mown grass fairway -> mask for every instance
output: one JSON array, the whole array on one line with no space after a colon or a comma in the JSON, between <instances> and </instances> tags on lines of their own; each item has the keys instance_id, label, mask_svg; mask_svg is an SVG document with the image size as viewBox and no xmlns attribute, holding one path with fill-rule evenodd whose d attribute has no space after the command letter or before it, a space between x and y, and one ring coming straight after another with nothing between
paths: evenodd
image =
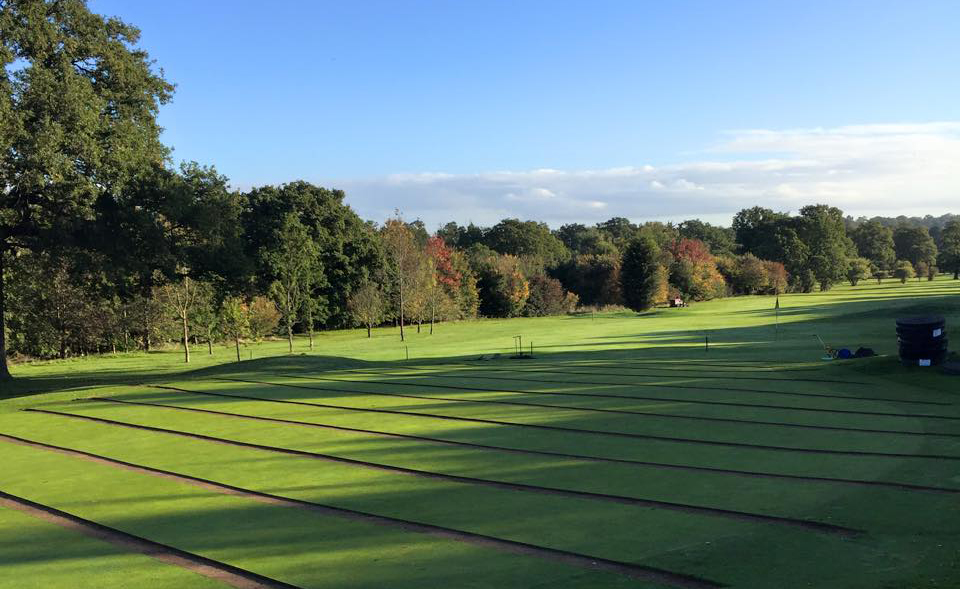
<instances>
[{"instance_id":1,"label":"mown grass fairway","mask_svg":"<svg viewBox=\"0 0 960 589\"><path fill-rule=\"evenodd\" d=\"M960 587L960 378L898 366L893 319L904 314L945 314L950 328L960 330L960 284L942 277L936 281L838 287L830 293L782 296L778 331L771 297L735 298L641 315L626 313L438 325L433 336L410 329L410 341L402 346L393 329L380 329L370 341L359 331L322 334L314 354L283 356L284 342L254 346L254 361L225 365L233 350L219 348L211 359L197 349L191 371L184 372L177 351L18 366L12 397L0 404L0 491L277 581L273 586L358 588L493 587L813 587L901 588ZM9 506L0 508L0 587L215 587L225 583L23 514ZM868 360L823 363L815 333L835 347L870 346L883 356ZM534 344L535 359L509 360L514 334Z\"/></svg>"}]
</instances>

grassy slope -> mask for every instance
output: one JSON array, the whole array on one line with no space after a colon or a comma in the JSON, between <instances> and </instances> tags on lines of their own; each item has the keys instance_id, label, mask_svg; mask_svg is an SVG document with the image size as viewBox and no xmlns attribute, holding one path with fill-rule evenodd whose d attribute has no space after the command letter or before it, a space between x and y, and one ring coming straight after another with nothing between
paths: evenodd
<instances>
[{"instance_id":1,"label":"grassy slope","mask_svg":"<svg viewBox=\"0 0 960 589\"><path fill-rule=\"evenodd\" d=\"M957 438L806 429L590 412L581 409L599 408L854 428L960 433L955 421L913 417L918 414L960 415L955 407L899 403L895 400L951 402L957 383L930 371L903 369L891 357L853 363L822 363L814 332L836 346L866 345L886 354L894 353L893 318L904 313L944 312L953 326L959 322L957 283L942 279L932 283L870 285L781 298L780 328L775 342L771 297L746 297L651 313L477 322L440 326L434 336L412 334L402 346L391 329L378 330L371 341L358 331L323 334L315 356L282 357L286 344L268 343L252 348L256 361L217 367L232 351L219 348L213 359L198 353L191 372L183 372L176 351L18 366L16 393L107 383L105 388L12 399L0 404L0 431L269 492L675 570L749 587L824 585L854 587L947 585L955 576L958 522L956 496L648 468L490 451L141 407L63 401L90 394L405 433L484 444L722 468L960 487L956 461L807 454L572 434L403 416L213 398L118 384L171 381L187 388L279 398L296 398L361 408L377 408L601 430L794 447L960 456ZM81 515L305 586L430 585L454 580L460 586L638 586L617 577L335 519L296 514L38 451L1 446L7 468L0 487ZM38 414L13 413L25 406L39 406L126 421L439 472L818 520L867 530L866 535L851 541L801 530L681 513L434 481ZM533 342L539 359L520 363L501 360L453 365L448 362L508 351L516 333ZM896 413L886 416L697 404L695 400ZM266 550L253 552L232 540L231 523L240 521ZM470 403L466 400L550 404L560 408ZM391 397L363 392L416 394L459 401ZM317 375L354 382L313 381L284 374ZM273 384L215 381L224 374ZM283 383L353 391L335 392L277 386ZM810 393L855 397L851 399L803 396ZM791 377L845 382L791 382ZM482 390L443 389L437 385L467 386ZM380 374L342 372L346 366ZM577 397L541 394L551 392L580 393ZM399 361L409 347L412 362Z\"/></svg>"}]
</instances>

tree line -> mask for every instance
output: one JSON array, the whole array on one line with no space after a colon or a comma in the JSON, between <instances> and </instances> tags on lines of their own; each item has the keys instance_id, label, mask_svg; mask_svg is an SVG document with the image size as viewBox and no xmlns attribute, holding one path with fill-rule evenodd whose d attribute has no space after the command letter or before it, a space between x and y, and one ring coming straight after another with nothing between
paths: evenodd
<instances>
[{"instance_id":1,"label":"tree line","mask_svg":"<svg viewBox=\"0 0 960 589\"><path fill-rule=\"evenodd\" d=\"M421 222L396 216L380 224L361 219L344 201L344 192L299 181L238 191L213 167L190 162L173 169L155 115L175 90L138 44L137 28L91 13L83 0L0 0L0 273L0 379L9 378L7 352L30 357L58 357L138 349L179 341L188 363L193 344L230 343L240 360L242 342L272 336L285 337L292 352L295 333L303 333L312 349L316 330L364 326L369 337L374 326L393 323L401 340L412 330L432 332L438 322L475 318L555 315L586 307L621 305L641 312L675 297L696 301L731 295L825 290L844 278L854 284L865 278L933 276L939 267L960 273L960 222L952 218L943 223L849 219L833 206L811 205L792 215L756 207L738 212L729 228L690 219L679 224L613 219L594 225L568 224L554 230L541 222L507 219L489 227L448 223L432 233Z\"/></svg>"}]
</instances>

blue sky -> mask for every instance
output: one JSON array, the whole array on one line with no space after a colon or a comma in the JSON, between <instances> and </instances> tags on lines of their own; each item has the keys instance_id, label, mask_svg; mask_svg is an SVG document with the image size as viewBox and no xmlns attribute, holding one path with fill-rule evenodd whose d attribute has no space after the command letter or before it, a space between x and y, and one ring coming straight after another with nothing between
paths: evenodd
<instances>
[{"instance_id":1,"label":"blue sky","mask_svg":"<svg viewBox=\"0 0 960 589\"><path fill-rule=\"evenodd\" d=\"M538 218L554 225L574 219L723 217L753 203L788 209L823 199L855 214L945 212L960 187L951 167L930 166L960 146L960 96L959 2L431 2L189 1L142 2L90 0L94 11L119 17L143 29L142 45L179 87L173 101L160 115L176 159L213 164L239 187L304 179L347 188L349 202L364 216L379 220L395 208L435 224L442 220L490 222L507 215ZM892 192L891 185L913 190L923 184L919 197ZM878 179L912 157L917 165ZM740 168L708 169L724 162Z\"/></svg>"}]
</instances>

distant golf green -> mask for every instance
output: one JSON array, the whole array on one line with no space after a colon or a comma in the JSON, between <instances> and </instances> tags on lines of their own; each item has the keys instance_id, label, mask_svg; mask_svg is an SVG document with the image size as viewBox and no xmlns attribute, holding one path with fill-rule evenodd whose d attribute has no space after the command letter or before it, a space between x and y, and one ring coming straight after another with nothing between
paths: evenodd
<instances>
[{"instance_id":1,"label":"distant golf green","mask_svg":"<svg viewBox=\"0 0 960 589\"><path fill-rule=\"evenodd\" d=\"M779 312L772 297L739 297L640 314L627 312L438 324L433 335L411 328L404 344L392 328L321 333L312 353L303 339L292 356L282 341L249 345L237 364L233 348L196 349L188 367L177 349L17 365L0 403L0 489L9 499L0 506L0 589L135 586L140 588L241 586L229 578L153 558L115 539L84 536L86 521L175 550L252 577L251 587L349 588L504 587L598 588L602 587L905 588L960 587L960 379L934 368L903 367L896 358L895 318L907 315L944 315L949 329L960 329L960 283L941 277L934 281L867 283L823 293L781 295ZM834 348L872 347L878 358L825 361L821 341ZM71 529L20 507L28 503L83 520ZM533 358L513 359L520 341Z\"/></svg>"}]
</instances>

